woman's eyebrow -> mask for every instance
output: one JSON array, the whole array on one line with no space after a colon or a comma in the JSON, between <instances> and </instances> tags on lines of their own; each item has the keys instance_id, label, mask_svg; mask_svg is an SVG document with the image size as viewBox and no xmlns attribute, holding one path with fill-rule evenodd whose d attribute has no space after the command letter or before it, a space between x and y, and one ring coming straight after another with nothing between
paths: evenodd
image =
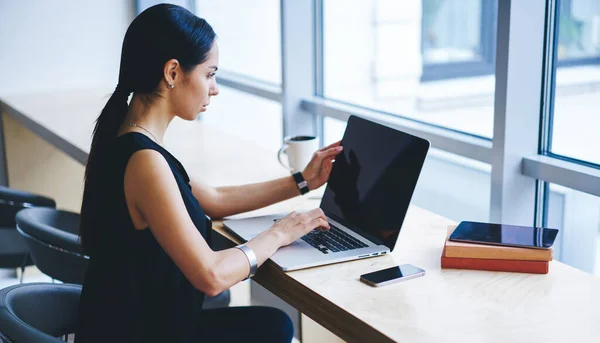
<instances>
[{"instance_id":1,"label":"woman's eyebrow","mask_svg":"<svg viewBox=\"0 0 600 343\"><path fill-rule=\"evenodd\" d=\"M209 66L209 68L214 68L215 73L218 69L218 67L216 66Z\"/></svg>"}]
</instances>

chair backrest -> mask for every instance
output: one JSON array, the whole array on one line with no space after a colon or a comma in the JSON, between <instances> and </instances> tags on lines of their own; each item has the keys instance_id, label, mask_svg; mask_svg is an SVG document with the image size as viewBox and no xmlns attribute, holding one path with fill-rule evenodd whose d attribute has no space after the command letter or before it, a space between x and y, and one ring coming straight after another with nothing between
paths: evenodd
<instances>
[{"instance_id":1,"label":"chair backrest","mask_svg":"<svg viewBox=\"0 0 600 343\"><path fill-rule=\"evenodd\" d=\"M75 213L47 208L37 207L20 210L16 217L18 231L24 237L32 258L37 267L44 273L57 280L70 283L83 284L84 276L90 259L83 254L79 238L79 226L80 216Z\"/></svg>"},{"instance_id":2,"label":"chair backrest","mask_svg":"<svg viewBox=\"0 0 600 343\"><path fill-rule=\"evenodd\" d=\"M0 334L12 342L48 343L65 342L55 337L66 335L74 332L77 324L79 301L82 286L69 284L30 283L13 286L0 290Z\"/></svg>"},{"instance_id":3,"label":"chair backrest","mask_svg":"<svg viewBox=\"0 0 600 343\"><path fill-rule=\"evenodd\" d=\"M0 227L14 227L15 223L15 216L18 211L24 208L37 206L44 207L55 208L56 204L54 200L46 197L10 188L4 186L0 186Z\"/></svg>"}]
</instances>

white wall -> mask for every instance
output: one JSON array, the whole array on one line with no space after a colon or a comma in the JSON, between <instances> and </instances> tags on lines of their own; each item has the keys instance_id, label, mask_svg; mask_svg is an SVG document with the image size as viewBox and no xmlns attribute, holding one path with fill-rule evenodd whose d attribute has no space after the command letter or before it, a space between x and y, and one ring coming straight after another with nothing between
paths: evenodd
<instances>
[{"instance_id":1,"label":"white wall","mask_svg":"<svg viewBox=\"0 0 600 343\"><path fill-rule=\"evenodd\" d=\"M0 0L0 95L14 93L80 88L115 87L117 83L122 42L127 28L134 16L134 6L132 0L59 0L55 1L39 0Z\"/></svg>"}]
</instances>

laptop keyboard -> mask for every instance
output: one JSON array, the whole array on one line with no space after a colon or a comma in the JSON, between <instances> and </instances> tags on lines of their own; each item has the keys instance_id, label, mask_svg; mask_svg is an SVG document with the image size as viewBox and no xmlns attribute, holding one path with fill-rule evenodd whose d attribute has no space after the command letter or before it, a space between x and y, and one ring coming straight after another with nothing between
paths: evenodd
<instances>
[{"instance_id":1,"label":"laptop keyboard","mask_svg":"<svg viewBox=\"0 0 600 343\"><path fill-rule=\"evenodd\" d=\"M368 245L351 236L330 223L330 230L324 231L314 230L300 238L326 255L330 252L339 252L367 247Z\"/></svg>"}]
</instances>

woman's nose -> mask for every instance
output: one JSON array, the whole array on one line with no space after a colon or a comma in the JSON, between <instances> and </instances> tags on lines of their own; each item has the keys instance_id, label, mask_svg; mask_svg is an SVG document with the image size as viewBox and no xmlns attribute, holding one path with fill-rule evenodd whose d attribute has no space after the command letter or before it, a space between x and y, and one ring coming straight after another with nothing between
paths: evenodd
<instances>
[{"instance_id":1,"label":"woman's nose","mask_svg":"<svg viewBox=\"0 0 600 343\"><path fill-rule=\"evenodd\" d=\"M215 86L211 88L211 91L209 95L214 96L218 95L219 93L219 87L220 86L216 85Z\"/></svg>"}]
</instances>

